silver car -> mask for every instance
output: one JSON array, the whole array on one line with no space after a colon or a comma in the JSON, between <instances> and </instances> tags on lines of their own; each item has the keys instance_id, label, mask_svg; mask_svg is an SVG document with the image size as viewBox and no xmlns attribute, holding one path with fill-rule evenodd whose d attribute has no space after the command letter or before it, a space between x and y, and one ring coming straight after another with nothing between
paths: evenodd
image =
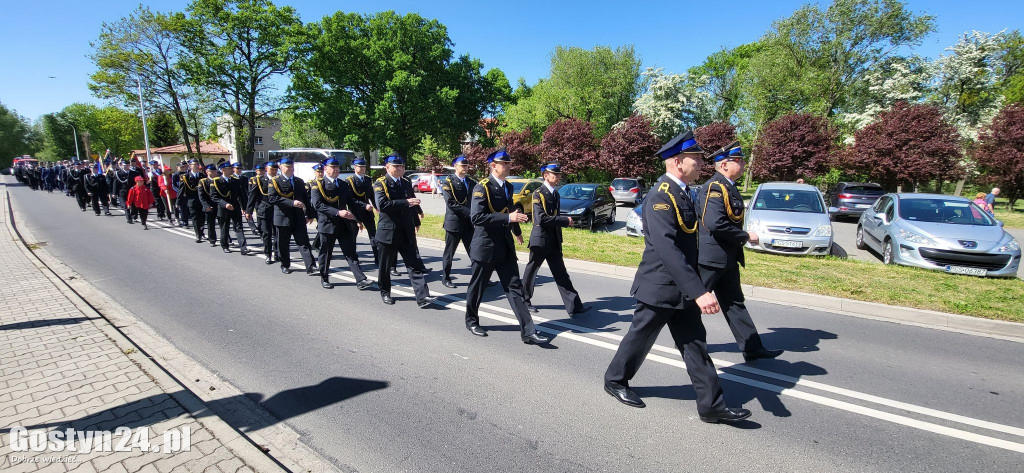
<instances>
[{"instance_id":1,"label":"silver car","mask_svg":"<svg viewBox=\"0 0 1024 473\"><path fill-rule=\"evenodd\" d=\"M869 209L864 212L858 222L856 244L861 249L871 248L880 253L885 264L898 264L955 273L979 276L1015 277L1021 260L1020 244L1002 228L1002 224L993 218L985 211L965 198L936 194L893 193L884 195Z\"/></svg>"},{"instance_id":2,"label":"silver car","mask_svg":"<svg viewBox=\"0 0 1024 473\"><path fill-rule=\"evenodd\" d=\"M626 203L634 205L639 205L644 196L644 184L642 179L636 178L616 178L611 183L609 190L616 203Z\"/></svg>"},{"instance_id":3,"label":"silver car","mask_svg":"<svg viewBox=\"0 0 1024 473\"><path fill-rule=\"evenodd\" d=\"M786 182L774 182L759 185L750 201L744 220L744 230L756 232L760 241L756 244L747 243L746 247L755 250L779 254L804 255L830 255L833 238L832 227L822 194L815 186Z\"/></svg>"}]
</instances>

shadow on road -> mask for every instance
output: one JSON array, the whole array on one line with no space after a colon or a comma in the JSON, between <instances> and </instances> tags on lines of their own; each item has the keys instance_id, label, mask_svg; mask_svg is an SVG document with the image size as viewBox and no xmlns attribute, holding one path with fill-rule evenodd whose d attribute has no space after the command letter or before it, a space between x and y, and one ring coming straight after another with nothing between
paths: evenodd
<instances>
[{"instance_id":1,"label":"shadow on road","mask_svg":"<svg viewBox=\"0 0 1024 473\"><path fill-rule=\"evenodd\" d=\"M2 325L0 325L0 331L9 330L17 330L44 327L55 326L73 325L91 320L100 319L97 317L74 317L70 318L51 319L24 321Z\"/></svg>"}]
</instances>

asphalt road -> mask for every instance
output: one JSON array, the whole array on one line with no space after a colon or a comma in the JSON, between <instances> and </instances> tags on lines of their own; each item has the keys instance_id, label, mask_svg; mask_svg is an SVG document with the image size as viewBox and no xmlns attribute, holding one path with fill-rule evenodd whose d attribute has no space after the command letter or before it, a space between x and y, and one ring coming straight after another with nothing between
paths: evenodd
<instances>
[{"instance_id":1,"label":"asphalt road","mask_svg":"<svg viewBox=\"0 0 1024 473\"><path fill-rule=\"evenodd\" d=\"M187 231L124 225L123 217L96 217L79 211L71 198L10 186L17 217L51 252L190 356L248 394L302 435L302 440L347 471L1019 471L1024 455L1024 382L1022 343L756 302L748 304L767 345L788 350L778 359L744 363L721 316L705 316L710 351L720 369L728 403L753 409L752 419L735 427L705 424L697 420L692 388L666 330L632 385L648 403L646 410L622 406L602 391L602 374L630 320L629 281L586 274L573 275L578 290L597 310L570 320L562 310L549 273L542 269L535 298L542 329L556 336L548 349L522 344L499 287L492 287L484 298L483 324L492 331L484 340L465 331L461 304L470 273L465 255L456 260L458 290L441 287L436 270L429 279L431 290L445 295L445 305L419 310L408 291L396 286L397 306L383 306L376 291L357 291L346 273L335 273L339 287L321 290L316 279L297 272L286 276L257 257L244 257L194 242ZM439 269L439 251L422 248L427 266ZM364 240L359 250L370 255Z\"/></svg>"}]
</instances>

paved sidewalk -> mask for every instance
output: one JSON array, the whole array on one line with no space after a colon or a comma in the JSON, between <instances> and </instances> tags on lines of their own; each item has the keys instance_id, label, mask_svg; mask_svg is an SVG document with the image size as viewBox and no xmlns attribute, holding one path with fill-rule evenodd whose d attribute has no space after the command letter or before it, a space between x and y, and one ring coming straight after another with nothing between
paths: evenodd
<instances>
[{"instance_id":1,"label":"paved sidewalk","mask_svg":"<svg viewBox=\"0 0 1024 473\"><path fill-rule=\"evenodd\" d=\"M0 324L0 472L34 471L215 472L282 471L279 466L219 418L211 415L199 400L133 347L108 321L96 313L81 310L82 301L24 247L10 225L5 185L0 187ZM73 448L53 441L56 433L74 429L79 437L106 431L113 433L107 450L115 450L123 440L130 448L148 428L149 450L136 446L128 451L98 451L95 442L76 442ZM21 450L20 444L35 446L17 427L25 427L30 432L49 432L51 438L46 448ZM165 446L164 435L180 435L180 449L164 453L165 447L175 447L171 436ZM131 437L115 431L120 427L131 428Z\"/></svg>"}]
</instances>

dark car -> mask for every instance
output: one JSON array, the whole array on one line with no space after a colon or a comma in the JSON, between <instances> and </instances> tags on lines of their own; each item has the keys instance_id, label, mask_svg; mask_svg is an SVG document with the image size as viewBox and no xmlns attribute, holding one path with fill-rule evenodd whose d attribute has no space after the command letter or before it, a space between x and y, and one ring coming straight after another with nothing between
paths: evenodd
<instances>
[{"instance_id":1,"label":"dark car","mask_svg":"<svg viewBox=\"0 0 1024 473\"><path fill-rule=\"evenodd\" d=\"M848 182L840 182L825 196L829 204L831 217L836 218L846 216L853 216L858 217L867 209L873 206L880 197L886 193L881 185L874 183Z\"/></svg>"},{"instance_id":2,"label":"dark car","mask_svg":"<svg viewBox=\"0 0 1024 473\"><path fill-rule=\"evenodd\" d=\"M561 186L558 190L560 198L560 215L572 217L574 227L592 229L596 223L613 224L615 220L616 204L609 191L607 186L590 183L575 183Z\"/></svg>"}]
</instances>

